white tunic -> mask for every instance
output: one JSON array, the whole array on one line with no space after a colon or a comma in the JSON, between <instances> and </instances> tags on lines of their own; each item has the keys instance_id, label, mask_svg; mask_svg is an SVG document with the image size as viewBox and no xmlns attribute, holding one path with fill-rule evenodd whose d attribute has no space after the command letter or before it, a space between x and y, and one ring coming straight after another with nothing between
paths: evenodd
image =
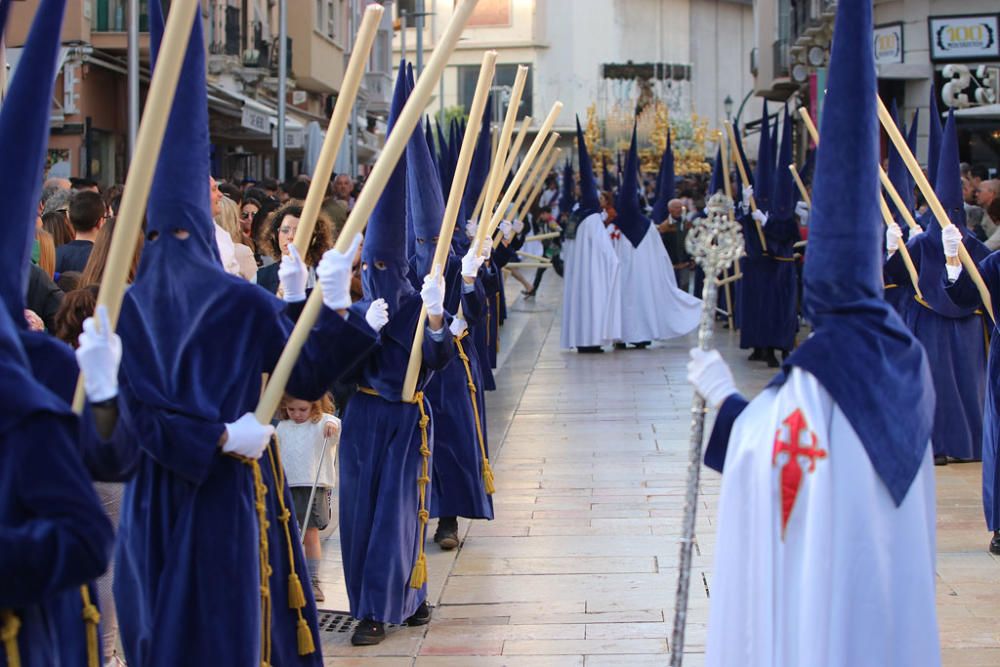
<instances>
[{"instance_id":1,"label":"white tunic","mask_svg":"<svg viewBox=\"0 0 1000 667\"><path fill-rule=\"evenodd\" d=\"M618 303L620 296L618 261L610 238L599 214L592 214L579 223L574 240L563 242L564 267L564 295L561 328L561 347L565 349L583 346L598 346L620 338L620 310Z\"/></svg>"},{"instance_id":2,"label":"white tunic","mask_svg":"<svg viewBox=\"0 0 1000 667\"><path fill-rule=\"evenodd\" d=\"M941 665L935 605L935 490L930 446L903 503L898 508L871 465L865 449L845 416L814 376L796 368L782 387L768 389L751 402L735 422L726 455L720 499L714 573L710 580L711 601L706 656L708 666L747 667L919 667ZM790 417L798 409L802 415L798 445L813 452L797 456L802 478L796 495L791 487L785 497L794 498L783 533L781 480L790 484L795 475L784 469L790 454L781 450L772 464L773 452L791 443Z\"/></svg>"},{"instance_id":3,"label":"white tunic","mask_svg":"<svg viewBox=\"0 0 1000 667\"><path fill-rule=\"evenodd\" d=\"M323 466L320 472L318 486L331 488L336 486L334 464L336 457L336 447L339 442L339 434L329 439L327 443L328 450L324 459L322 453L325 440L323 433L326 423L333 422L339 426L340 420L333 415L325 414L319 422L306 421L300 425L291 420L283 420L278 423L276 433L288 486L311 486L316 480L321 458L323 458Z\"/></svg>"},{"instance_id":4,"label":"white tunic","mask_svg":"<svg viewBox=\"0 0 1000 667\"><path fill-rule=\"evenodd\" d=\"M621 340L625 342L637 342L668 339L685 335L698 327L701 314L702 301L677 287L672 261L653 225L649 223L648 230L637 248L622 234L614 243L619 262L621 290Z\"/></svg>"}]
</instances>

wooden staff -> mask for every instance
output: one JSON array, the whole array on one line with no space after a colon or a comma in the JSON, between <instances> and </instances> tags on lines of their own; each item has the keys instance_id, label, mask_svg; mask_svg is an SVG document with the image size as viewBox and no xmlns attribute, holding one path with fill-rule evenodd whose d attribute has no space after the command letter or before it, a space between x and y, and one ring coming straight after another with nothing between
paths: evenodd
<instances>
[{"instance_id":1,"label":"wooden staff","mask_svg":"<svg viewBox=\"0 0 1000 667\"><path fill-rule=\"evenodd\" d=\"M910 230L919 233L924 231L915 220L912 214L894 186L883 168L879 164L879 178L882 185L889 194ZM799 113L811 137L814 144L818 146L819 140L819 136L818 131L807 110L801 106Z\"/></svg>"},{"instance_id":2,"label":"wooden staff","mask_svg":"<svg viewBox=\"0 0 1000 667\"><path fill-rule=\"evenodd\" d=\"M919 277L911 256L905 243L900 238L898 248L908 273L915 293L920 300L925 300L919 286ZM880 207L885 225L888 227L895 223L890 210L884 198L880 193L879 197Z\"/></svg>"},{"instance_id":3,"label":"wooden staff","mask_svg":"<svg viewBox=\"0 0 1000 667\"><path fill-rule=\"evenodd\" d=\"M339 94L315 168L294 238L294 243L301 257L306 257L320 209L348 123L384 9L380 4L369 4L365 10Z\"/></svg>"},{"instance_id":4,"label":"wooden staff","mask_svg":"<svg viewBox=\"0 0 1000 667\"><path fill-rule=\"evenodd\" d=\"M915 294L923 301L923 296L919 286L919 276L905 243L901 239L898 248L910 278ZM799 112L816 147L819 147L819 133L805 107L800 107ZM879 197L882 216L887 227L894 223L892 216L884 197L880 193ZM896 192L894 187L891 192ZM888 187L892 187L891 181ZM900 209L906 209L903 205Z\"/></svg>"},{"instance_id":5,"label":"wooden staff","mask_svg":"<svg viewBox=\"0 0 1000 667\"><path fill-rule=\"evenodd\" d=\"M336 242L335 248L342 254L349 249L355 236L363 230L399 160L433 93L439 79L478 0L466 0L458 6L395 124ZM290 375L308 335L316 321L323 306L321 285L317 284L313 289L276 365L255 412L255 416L261 424L269 423L281 400Z\"/></svg>"},{"instance_id":6,"label":"wooden staff","mask_svg":"<svg viewBox=\"0 0 1000 667\"><path fill-rule=\"evenodd\" d=\"M876 98L879 119L917 184L943 230L952 224L943 207L926 178L917 161L881 99ZM960 261L979 291L982 300L991 319L995 322L990 293L982 278L977 265L962 242L958 248Z\"/></svg>"},{"instance_id":7,"label":"wooden staff","mask_svg":"<svg viewBox=\"0 0 1000 667\"><path fill-rule=\"evenodd\" d=\"M561 111L563 106L561 102L555 102L532 143L524 159L519 166L511 185L507 190L489 222L488 229L483 230L483 224L479 226L477 238L491 238L501 220L504 212L511 202L514 193L524 180L532 164L539 153L543 144Z\"/></svg>"},{"instance_id":8,"label":"wooden staff","mask_svg":"<svg viewBox=\"0 0 1000 667\"><path fill-rule=\"evenodd\" d=\"M788 167L795 181L800 194L807 205L811 205L811 198L794 164L789 164Z\"/></svg>"},{"instance_id":9,"label":"wooden staff","mask_svg":"<svg viewBox=\"0 0 1000 667\"><path fill-rule=\"evenodd\" d=\"M548 144L535 164L536 167L541 167L534 176L534 184L528 191L527 197L523 195L525 188L523 188L513 206L515 212L514 219L523 220L530 211L532 203L537 199L549 173L563 151L554 147L559 137L559 133L553 133ZM531 182L530 175L527 182Z\"/></svg>"},{"instance_id":10,"label":"wooden staff","mask_svg":"<svg viewBox=\"0 0 1000 667\"><path fill-rule=\"evenodd\" d=\"M443 273L456 223L458 213L464 193L470 165L478 141L479 129L494 74L497 55L496 51L488 51L484 53L476 89L470 110L470 114L452 181L432 264L432 268L440 266ZM403 401L411 401L415 394L417 381L422 363L422 346L424 339L424 331L427 314L426 308L422 306L414 334L402 391Z\"/></svg>"},{"instance_id":11,"label":"wooden staff","mask_svg":"<svg viewBox=\"0 0 1000 667\"><path fill-rule=\"evenodd\" d=\"M550 232L528 236L526 237L525 241L540 241L558 238L561 236L561 232L556 231L554 232Z\"/></svg>"},{"instance_id":12,"label":"wooden staff","mask_svg":"<svg viewBox=\"0 0 1000 667\"><path fill-rule=\"evenodd\" d=\"M525 183L524 178L519 182L513 182L503 198L494 215L495 224L492 219L489 234L493 239L491 244L495 250L501 244L503 234L496 233L500 223L504 218L507 211L512 210L510 202L513 198L514 193L520 190L524 190L527 188L522 187ZM530 171L532 167L537 167L540 161L541 154L539 153L530 159L526 157L525 161L522 165L526 174ZM559 133L553 133L549 138L550 143L554 145L559 137Z\"/></svg>"},{"instance_id":13,"label":"wooden staff","mask_svg":"<svg viewBox=\"0 0 1000 667\"><path fill-rule=\"evenodd\" d=\"M490 173L487 183L484 201L479 218L479 230L489 219L505 178L503 167L506 163L508 150L511 136L527 75L527 67L522 66L518 68L503 126L499 136L496 153L492 162ZM481 234L477 233L477 240L484 238Z\"/></svg>"},{"instance_id":14,"label":"wooden staff","mask_svg":"<svg viewBox=\"0 0 1000 667\"><path fill-rule=\"evenodd\" d=\"M506 178L513 168L514 161L519 153L522 146L528 130L533 119L531 116L525 116L519 128L513 144L509 151L506 161L503 167L502 175Z\"/></svg>"},{"instance_id":15,"label":"wooden staff","mask_svg":"<svg viewBox=\"0 0 1000 667\"><path fill-rule=\"evenodd\" d=\"M153 72L144 113L138 130L134 155L128 172L117 222L96 304L106 306L110 327L116 327L127 281L128 273L134 257L147 201L190 36L196 12L200 4L198 0L174 0L167 18L156 64ZM86 400L82 374L78 377L72 408L78 414L82 413Z\"/></svg>"},{"instance_id":16,"label":"wooden staff","mask_svg":"<svg viewBox=\"0 0 1000 667\"><path fill-rule=\"evenodd\" d=\"M747 174L747 168L738 150L738 146L733 128L730 122L726 121L724 124L731 144L733 153L742 181L746 186L750 185L750 181ZM757 232L761 245L762 252L767 252L767 245L762 226L759 221L754 220ZM751 195L749 198L749 204L752 211L757 211L755 198ZM761 139L766 141L766 138Z\"/></svg>"},{"instance_id":17,"label":"wooden staff","mask_svg":"<svg viewBox=\"0 0 1000 667\"><path fill-rule=\"evenodd\" d=\"M520 219L525 202L534 186L545 161L547 161L550 152L555 145L550 136L550 141L546 144L539 157L532 165L528 174L511 206L512 213L512 219Z\"/></svg>"}]
</instances>

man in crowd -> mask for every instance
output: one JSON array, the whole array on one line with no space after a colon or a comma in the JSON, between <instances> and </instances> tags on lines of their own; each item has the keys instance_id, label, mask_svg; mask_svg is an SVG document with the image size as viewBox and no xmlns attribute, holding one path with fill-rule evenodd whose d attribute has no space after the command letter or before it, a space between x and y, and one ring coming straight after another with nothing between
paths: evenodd
<instances>
[{"instance_id":1,"label":"man in crowd","mask_svg":"<svg viewBox=\"0 0 1000 667\"><path fill-rule=\"evenodd\" d=\"M107 210L103 200L97 192L83 190L73 195L69 207L70 222L75 232L75 240L56 249L56 273L62 273L69 271L83 272L98 235L106 219Z\"/></svg>"},{"instance_id":2,"label":"man in crowd","mask_svg":"<svg viewBox=\"0 0 1000 667\"><path fill-rule=\"evenodd\" d=\"M980 223L987 237L986 244L990 250L1000 249L1000 220L993 219L987 212L991 204L1000 194L1000 180L996 179L982 181L975 190L976 204L984 211Z\"/></svg>"},{"instance_id":3,"label":"man in crowd","mask_svg":"<svg viewBox=\"0 0 1000 667\"><path fill-rule=\"evenodd\" d=\"M341 202L348 212L352 209L355 203L353 192L355 184L351 176L346 173L340 173L335 178L333 182L333 188L334 192L333 197L337 201Z\"/></svg>"},{"instance_id":4,"label":"man in crowd","mask_svg":"<svg viewBox=\"0 0 1000 667\"><path fill-rule=\"evenodd\" d=\"M687 229L687 224L685 218L685 208L682 200L674 198L668 202L668 217L657 225L657 229L673 264L677 285L683 290L687 291L691 264L685 249L685 240Z\"/></svg>"}]
</instances>

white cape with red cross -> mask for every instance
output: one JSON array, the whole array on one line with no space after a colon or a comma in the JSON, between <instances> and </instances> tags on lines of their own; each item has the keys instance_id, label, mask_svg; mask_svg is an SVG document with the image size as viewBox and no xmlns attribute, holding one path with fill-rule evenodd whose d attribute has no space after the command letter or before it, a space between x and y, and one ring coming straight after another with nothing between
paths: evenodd
<instances>
[{"instance_id":1,"label":"white cape with red cross","mask_svg":"<svg viewBox=\"0 0 1000 667\"><path fill-rule=\"evenodd\" d=\"M708 575L710 612L705 664L713 667L903 667L940 665L940 654L935 605L935 496L931 447L903 502L897 507L870 463L861 441L829 394L812 375L795 367L783 386L769 388L751 402L734 423L726 456L719 502L714 568Z\"/></svg>"}]
</instances>

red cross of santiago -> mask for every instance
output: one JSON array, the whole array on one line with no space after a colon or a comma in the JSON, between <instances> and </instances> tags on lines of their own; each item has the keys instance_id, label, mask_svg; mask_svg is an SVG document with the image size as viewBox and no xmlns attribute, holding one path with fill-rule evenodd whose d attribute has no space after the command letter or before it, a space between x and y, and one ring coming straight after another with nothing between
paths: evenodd
<instances>
[{"instance_id":1,"label":"red cross of santiago","mask_svg":"<svg viewBox=\"0 0 1000 667\"><path fill-rule=\"evenodd\" d=\"M798 459L802 456L809 459L808 473L815 471L816 461L827 457L827 451L817 447L817 436L810 429L801 411L797 409L782 421L782 426L777 430L773 446L772 465L778 465L779 454L785 453L780 473L780 487L782 518L782 540L803 480L803 471ZM787 430L788 437L787 441L781 439L782 433ZM803 437L809 440L803 445Z\"/></svg>"}]
</instances>

